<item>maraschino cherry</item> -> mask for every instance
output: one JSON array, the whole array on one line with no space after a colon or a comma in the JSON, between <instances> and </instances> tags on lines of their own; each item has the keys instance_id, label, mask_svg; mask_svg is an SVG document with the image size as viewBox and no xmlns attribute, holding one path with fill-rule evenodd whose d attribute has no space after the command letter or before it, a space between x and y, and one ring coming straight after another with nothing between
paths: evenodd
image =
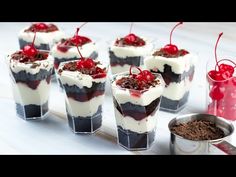
<instances>
[{"instance_id":1,"label":"maraschino cherry","mask_svg":"<svg viewBox=\"0 0 236 177\"><path fill-rule=\"evenodd\" d=\"M140 89L141 89L142 85L146 83L151 82L155 79L155 77L150 71L146 70L141 70L139 67L135 66L131 66L129 72L131 77L135 79L137 79ZM134 74L132 73L132 69L133 67L137 68L139 70L139 74Z\"/></svg>"},{"instance_id":2,"label":"maraschino cherry","mask_svg":"<svg viewBox=\"0 0 236 177\"><path fill-rule=\"evenodd\" d=\"M233 76L236 65L236 63L229 59L224 59L218 60L217 54L216 50L217 52L217 47L220 39L223 34L223 32L221 32L218 37L215 47L214 54L215 52L215 60L216 62L215 69L208 72L208 76L212 79L216 81L223 81L228 79L232 77ZM234 67L230 65L226 64L223 64L225 63L219 65L220 61L221 63L222 61L226 61L230 62L234 65L235 65Z\"/></svg>"},{"instance_id":3,"label":"maraschino cherry","mask_svg":"<svg viewBox=\"0 0 236 177\"><path fill-rule=\"evenodd\" d=\"M91 71L91 76L92 74L93 79L102 78L106 77L106 72L105 70L100 68L96 66L95 61L94 63L93 59L89 58L84 58L81 53L78 47L77 45L77 47L78 51L81 58L81 59L77 61L76 65L79 70L88 69Z\"/></svg>"},{"instance_id":4,"label":"maraschino cherry","mask_svg":"<svg viewBox=\"0 0 236 177\"><path fill-rule=\"evenodd\" d=\"M34 33L34 37L31 45L28 45L24 46L23 51L23 53L29 57L34 57L38 52L34 45L35 40L36 36L36 31L34 31L35 35Z\"/></svg>"},{"instance_id":5,"label":"maraschino cherry","mask_svg":"<svg viewBox=\"0 0 236 177\"><path fill-rule=\"evenodd\" d=\"M141 40L140 39L138 36L133 33L130 32L132 32L133 24L132 22L131 24L129 34L124 37L124 42L128 45L142 46L145 45L145 41Z\"/></svg>"},{"instance_id":6,"label":"maraschino cherry","mask_svg":"<svg viewBox=\"0 0 236 177\"><path fill-rule=\"evenodd\" d=\"M77 68L80 69L85 68L89 69L94 67L95 65L94 61L92 60L94 59L88 58L84 58L81 53L78 47L77 47L79 54L81 58L77 63Z\"/></svg>"},{"instance_id":7,"label":"maraschino cherry","mask_svg":"<svg viewBox=\"0 0 236 177\"><path fill-rule=\"evenodd\" d=\"M36 30L44 30L48 28L48 27L49 26L44 23L36 23L35 26Z\"/></svg>"},{"instance_id":8,"label":"maraschino cherry","mask_svg":"<svg viewBox=\"0 0 236 177\"><path fill-rule=\"evenodd\" d=\"M77 29L75 35L69 40L77 46L79 46L77 45L81 46L86 43L91 42L91 39L88 38L84 36L79 36L78 34L79 30L88 22L84 23L79 27Z\"/></svg>"},{"instance_id":9,"label":"maraschino cherry","mask_svg":"<svg viewBox=\"0 0 236 177\"><path fill-rule=\"evenodd\" d=\"M176 27L177 27L182 24L183 24L183 22L179 22L179 23L175 25L171 31L170 36L170 44L168 44L163 48L161 49L168 53L172 55L174 55L178 53L178 51L179 51L177 46L173 44L172 43L172 34Z\"/></svg>"}]
</instances>

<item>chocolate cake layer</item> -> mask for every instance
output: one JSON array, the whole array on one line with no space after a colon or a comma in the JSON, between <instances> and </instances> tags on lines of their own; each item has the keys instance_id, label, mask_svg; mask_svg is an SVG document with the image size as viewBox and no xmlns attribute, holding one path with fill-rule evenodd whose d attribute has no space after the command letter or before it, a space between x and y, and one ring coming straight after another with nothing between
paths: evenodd
<instances>
[{"instance_id":1,"label":"chocolate cake layer","mask_svg":"<svg viewBox=\"0 0 236 177\"><path fill-rule=\"evenodd\" d=\"M36 105L32 104L28 105L22 105L18 103L16 103L16 109L17 113L21 118L26 119L33 119L38 117L42 117L44 115L48 112L48 102L44 103L46 104L40 105Z\"/></svg>"},{"instance_id":2,"label":"chocolate cake layer","mask_svg":"<svg viewBox=\"0 0 236 177\"><path fill-rule=\"evenodd\" d=\"M161 105L160 103L161 110L177 110L187 103L189 95L189 91L185 93L183 97L179 100L172 100L167 98L163 96L162 95Z\"/></svg>"},{"instance_id":3,"label":"chocolate cake layer","mask_svg":"<svg viewBox=\"0 0 236 177\"><path fill-rule=\"evenodd\" d=\"M155 130L149 132L141 133L134 132L129 130L125 130L120 126L118 126L118 140L120 144L128 149L133 150L137 149L137 150L141 149L145 149L151 146L155 139Z\"/></svg>"},{"instance_id":4,"label":"chocolate cake layer","mask_svg":"<svg viewBox=\"0 0 236 177\"><path fill-rule=\"evenodd\" d=\"M50 48L49 44L40 44L39 46L35 45L34 45L36 49L43 50L48 50L49 52ZM22 39L19 39L20 50L21 49L25 48L24 47L24 46L29 45L33 44L31 43L33 42L28 42Z\"/></svg>"},{"instance_id":5,"label":"chocolate cake layer","mask_svg":"<svg viewBox=\"0 0 236 177\"><path fill-rule=\"evenodd\" d=\"M83 117L79 116L77 117L73 117L67 112L68 123L71 128L75 133L92 132L96 131L97 129L101 127L102 123L102 107L101 104L98 108L97 112L93 115L88 117Z\"/></svg>"},{"instance_id":6,"label":"chocolate cake layer","mask_svg":"<svg viewBox=\"0 0 236 177\"><path fill-rule=\"evenodd\" d=\"M33 75L28 73L24 71L19 71L21 72L17 73L12 72L12 74L16 83L23 83L25 84L32 89L37 89L38 86L42 80L47 80L45 81L49 84L51 80L51 76L52 68L50 71L44 70L41 69L39 73Z\"/></svg>"},{"instance_id":7,"label":"chocolate cake layer","mask_svg":"<svg viewBox=\"0 0 236 177\"><path fill-rule=\"evenodd\" d=\"M47 78L52 75L52 73L53 69L51 69L48 71L44 69L40 69L40 71L39 72L35 74L31 74L25 71L26 70L19 71L21 72L16 73L12 71L11 72L16 82L18 81L22 81L26 82L28 81L43 80Z\"/></svg>"},{"instance_id":8,"label":"chocolate cake layer","mask_svg":"<svg viewBox=\"0 0 236 177\"><path fill-rule=\"evenodd\" d=\"M162 76L166 84L166 85L170 85L168 84L172 82L178 83L185 79L186 77L190 77L190 80L192 80L194 73L195 67L193 66L191 66L189 70L186 72L181 73L183 74L177 74L173 72L171 66L166 64L164 66L164 72L157 71L157 72L150 70L155 73L160 73Z\"/></svg>"},{"instance_id":9,"label":"chocolate cake layer","mask_svg":"<svg viewBox=\"0 0 236 177\"><path fill-rule=\"evenodd\" d=\"M70 86L67 84L65 84L63 85L66 93L68 97L70 97L78 101L83 102L87 101L97 96L102 95L105 93L105 82L101 83L99 83L93 82L91 88L86 87L82 87L82 88L75 86L77 85Z\"/></svg>"},{"instance_id":10,"label":"chocolate cake layer","mask_svg":"<svg viewBox=\"0 0 236 177\"><path fill-rule=\"evenodd\" d=\"M143 58L144 57L139 56L131 57L121 58L116 56L113 51L109 51L110 63L111 66L114 66L118 65L122 66L126 64L129 65L140 66L142 64Z\"/></svg>"},{"instance_id":11,"label":"chocolate cake layer","mask_svg":"<svg viewBox=\"0 0 236 177\"><path fill-rule=\"evenodd\" d=\"M54 65L56 68L57 69L60 64L60 63L74 60L78 59L78 57L68 58L60 58L60 59L56 57L54 59ZM89 58L96 59L98 57L98 53L94 51L89 57Z\"/></svg>"},{"instance_id":12,"label":"chocolate cake layer","mask_svg":"<svg viewBox=\"0 0 236 177\"><path fill-rule=\"evenodd\" d=\"M118 104L118 103L114 97L113 99L114 105L119 112L124 116L129 116L135 119L136 120L141 120L149 116L149 115L153 115L156 111L160 102L160 97L150 103L149 105L145 106L137 105L130 102L128 102L124 104Z\"/></svg>"}]
</instances>

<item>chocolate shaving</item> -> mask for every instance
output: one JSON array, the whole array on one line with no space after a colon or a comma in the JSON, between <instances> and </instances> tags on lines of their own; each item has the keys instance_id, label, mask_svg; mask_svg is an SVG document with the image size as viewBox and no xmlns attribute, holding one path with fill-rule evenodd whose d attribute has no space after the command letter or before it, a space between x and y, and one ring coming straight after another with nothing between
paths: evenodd
<instances>
[{"instance_id":1,"label":"chocolate shaving","mask_svg":"<svg viewBox=\"0 0 236 177\"><path fill-rule=\"evenodd\" d=\"M146 82L141 82L134 78L130 77L122 77L122 78L116 81L116 85L120 86L122 88L131 89L138 90L142 90L149 89L152 85L152 87L156 87L155 86L160 84L160 81L159 80L155 80Z\"/></svg>"},{"instance_id":2,"label":"chocolate shaving","mask_svg":"<svg viewBox=\"0 0 236 177\"><path fill-rule=\"evenodd\" d=\"M29 68L35 68L40 66L42 64L38 63L32 63L31 67Z\"/></svg>"},{"instance_id":3,"label":"chocolate shaving","mask_svg":"<svg viewBox=\"0 0 236 177\"><path fill-rule=\"evenodd\" d=\"M58 72L60 73L64 71L78 71L82 73L83 74L90 75L94 75L96 73L97 65L101 63L99 61L97 62L93 62L95 63L95 67L91 68L80 68L80 70L77 66L77 61L71 61L73 62L69 62L64 65L62 69L58 69L60 70ZM105 69L104 70L105 72Z\"/></svg>"},{"instance_id":4,"label":"chocolate shaving","mask_svg":"<svg viewBox=\"0 0 236 177\"><path fill-rule=\"evenodd\" d=\"M173 55L168 53L169 52L167 52L163 50L159 50L154 52L153 55L154 56L160 56L168 58L176 58L182 56L183 56L189 53L189 52L183 49L180 49L177 53Z\"/></svg>"},{"instance_id":5,"label":"chocolate shaving","mask_svg":"<svg viewBox=\"0 0 236 177\"><path fill-rule=\"evenodd\" d=\"M38 53L33 57L26 55L21 51L18 51L16 52L11 55L11 59L15 60L19 60L17 61L27 64L31 64L35 62L35 61L39 61L44 60L48 58L48 54L49 52L42 51L38 51Z\"/></svg>"},{"instance_id":6,"label":"chocolate shaving","mask_svg":"<svg viewBox=\"0 0 236 177\"><path fill-rule=\"evenodd\" d=\"M141 38L137 36L136 40L135 41L131 43L127 43L124 39L124 38L117 39L115 43L115 45L120 47L129 46L144 46L145 45L145 41Z\"/></svg>"},{"instance_id":7,"label":"chocolate shaving","mask_svg":"<svg viewBox=\"0 0 236 177\"><path fill-rule=\"evenodd\" d=\"M213 140L217 139L222 138L225 136L223 131L219 128L212 122L204 120L195 120L186 123L182 123L175 125L172 127L171 128L171 132L180 136L187 139L192 140Z\"/></svg>"}]
</instances>

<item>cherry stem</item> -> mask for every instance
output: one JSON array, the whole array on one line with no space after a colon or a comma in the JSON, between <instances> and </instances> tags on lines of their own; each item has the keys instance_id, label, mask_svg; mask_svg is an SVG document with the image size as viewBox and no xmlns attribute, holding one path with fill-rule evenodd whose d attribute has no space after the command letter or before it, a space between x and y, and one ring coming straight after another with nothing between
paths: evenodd
<instances>
[{"instance_id":1,"label":"cherry stem","mask_svg":"<svg viewBox=\"0 0 236 177\"><path fill-rule=\"evenodd\" d=\"M34 44L36 37L36 30L34 28L34 36L31 46L34 46Z\"/></svg>"},{"instance_id":2,"label":"cherry stem","mask_svg":"<svg viewBox=\"0 0 236 177\"><path fill-rule=\"evenodd\" d=\"M217 47L220 39L223 34L223 33L222 31L219 35L215 45L215 50L214 48L215 56L216 64L218 67L219 70L218 60L216 50L217 52ZM216 71L216 68L215 69Z\"/></svg>"},{"instance_id":3,"label":"cherry stem","mask_svg":"<svg viewBox=\"0 0 236 177\"><path fill-rule=\"evenodd\" d=\"M215 66L215 71L217 66L219 67L219 63L223 61L228 61L235 65L234 68L236 68L236 63L233 61L229 59L222 59L218 61Z\"/></svg>"},{"instance_id":4,"label":"cherry stem","mask_svg":"<svg viewBox=\"0 0 236 177\"><path fill-rule=\"evenodd\" d=\"M87 22L83 23L80 27L77 28L76 33L75 35L78 36L78 33L81 28L87 23L89 22Z\"/></svg>"},{"instance_id":5,"label":"cherry stem","mask_svg":"<svg viewBox=\"0 0 236 177\"><path fill-rule=\"evenodd\" d=\"M139 67L132 65L131 66L129 70L130 75L132 75L132 68L134 67L140 71L141 74L142 72L142 71Z\"/></svg>"},{"instance_id":6,"label":"cherry stem","mask_svg":"<svg viewBox=\"0 0 236 177\"><path fill-rule=\"evenodd\" d=\"M84 58L81 53L77 45L77 49L82 60L83 58L84 60Z\"/></svg>"},{"instance_id":7,"label":"cherry stem","mask_svg":"<svg viewBox=\"0 0 236 177\"><path fill-rule=\"evenodd\" d=\"M176 24L171 31L170 36L170 45L172 42L172 34L176 27L184 23L182 22L180 22Z\"/></svg>"},{"instance_id":8,"label":"cherry stem","mask_svg":"<svg viewBox=\"0 0 236 177\"><path fill-rule=\"evenodd\" d=\"M133 26L133 21L131 24L129 33L131 33Z\"/></svg>"}]
</instances>

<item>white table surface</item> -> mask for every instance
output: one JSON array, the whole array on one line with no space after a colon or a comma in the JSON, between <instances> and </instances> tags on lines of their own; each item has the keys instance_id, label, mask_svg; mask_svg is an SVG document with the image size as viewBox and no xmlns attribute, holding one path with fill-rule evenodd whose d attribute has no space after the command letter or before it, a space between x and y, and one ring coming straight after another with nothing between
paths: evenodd
<instances>
[{"instance_id":1,"label":"white table surface","mask_svg":"<svg viewBox=\"0 0 236 177\"><path fill-rule=\"evenodd\" d=\"M76 135L72 133L67 124L63 95L60 91L56 83L52 83L50 99L50 115L48 119L38 122L34 122L24 121L16 116L14 102L12 95L10 81L6 67L4 64L4 56L10 51L18 50L18 42L17 35L19 31L30 23L0 23L0 56L1 54L0 66L0 154L169 154L169 133L167 125L170 120L178 115L187 113L204 112L206 107L205 100L205 73L205 66L208 59L214 60L214 45L219 33L223 30L224 34L221 40L218 49L218 56L234 58L236 54L236 23L185 23L174 32L172 41L176 45L198 54L199 58L193 82L189 100L186 108L178 114L173 114L160 111L158 115L157 133L156 140L151 149L146 151L130 152L117 145L116 140L116 130L111 93L109 83L107 85L105 100L103 107L103 125L100 131L93 135ZM104 61L108 61L107 46L106 41L113 39L118 35L126 35L129 31L129 23L89 23L80 30L80 35L86 35L98 41L99 51L99 58ZM169 42L169 34L170 30L175 23L135 23L133 29L134 33L155 39L156 47L163 46ZM60 27L69 35L74 35L75 29L82 23L55 23ZM232 144L236 146L236 136L234 132L232 139Z\"/></svg>"}]
</instances>

